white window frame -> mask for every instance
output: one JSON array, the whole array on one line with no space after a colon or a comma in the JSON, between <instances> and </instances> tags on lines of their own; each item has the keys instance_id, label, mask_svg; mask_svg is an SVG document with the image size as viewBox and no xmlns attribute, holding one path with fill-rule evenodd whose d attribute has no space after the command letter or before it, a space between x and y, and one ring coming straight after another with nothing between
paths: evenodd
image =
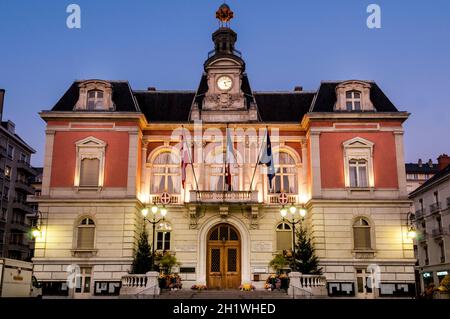
<instances>
[{"instance_id":1,"label":"white window frame","mask_svg":"<svg viewBox=\"0 0 450 319\"><path fill-rule=\"evenodd\" d=\"M105 92L102 90L98 89L88 90L87 94L86 109L89 110L102 110L104 109L105 99ZM91 108L90 109L89 104L91 99L89 94L94 93L94 96L92 100L93 102L93 107ZM101 98L97 95L99 95L100 92L102 96ZM99 104L100 100L102 102Z\"/></svg>"},{"instance_id":2,"label":"white window frame","mask_svg":"<svg viewBox=\"0 0 450 319\"><path fill-rule=\"evenodd\" d=\"M99 188L103 187L104 182L105 158L106 147L107 143L91 136L86 138L75 143L76 147L76 164L75 173L74 186L80 188ZM99 159L99 169L98 186L84 186L80 185L81 163L83 159Z\"/></svg>"},{"instance_id":3,"label":"white window frame","mask_svg":"<svg viewBox=\"0 0 450 319\"><path fill-rule=\"evenodd\" d=\"M347 110L347 100L346 93L352 91L356 91L360 92L360 110L357 111L376 111L370 98L370 93L372 84L369 82L351 80L349 81L345 81L341 83L336 86L336 103L334 109L338 111L342 111L353 112Z\"/></svg>"},{"instance_id":4,"label":"white window frame","mask_svg":"<svg viewBox=\"0 0 450 319\"><path fill-rule=\"evenodd\" d=\"M289 152L284 150L280 150L274 159L275 165L275 170L276 174L272 180L272 188L269 187L269 182L267 178L267 187L269 194L277 194L275 188L276 182L276 178L279 177L282 188L281 189L282 193L292 194L296 195L299 191L299 177L298 162L296 156L295 156ZM283 180L285 176L289 178L289 176L293 176L294 180L293 184L294 192L290 192L288 189L284 189ZM294 161L291 164L281 163L280 158L281 153L288 155ZM283 170L285 168L294 170L294 173L284 173Z\"/></svg>"},{"instance_id":5,"label":"white window frame","mask_svg":"<svg viewBox=\"0 0 450 319\"><path fill-rule=\"evenodd\" d=\"M166 222L161 222L163 223L158 224L157 228L155 232L155 239L154 237L155 245L155 250L160 251L170 251L172 248L172 227L170 223ZM162 249L158 249L158 234L162 232ZM166 242L165 237L165 233L169 233L169 248L168 250L164 249L165 247Z\"/></svg>"},{"instance_id":6,"label":"white window frame","mask_svg":"<svg viewBox=\"0 0 450 319\"><path fill-rule=\"evenodd\" d=\"M292 225L286 222L281 222L276 225L276 230L275 228L276 234L276 245L277 251L283 251L278 249L279 243L279 239L278 234L283 233L289 233L290 239L290 243L288 248L287 249L287 250L291 249L292 251ZM278 228L282 225L282 229Z\"/></svg>"},{"instance_id":7,"label":"white window frame","mask_svg":"<svg viewBox=\"0 0 450 319\"><path fill-rule=\"evenodd\" d=\"M346 91L346 109L347 111L361 111L362 109L362 92L357 90L350 90ZM356 109L356 102L359 102L359 109ZM351 109L349 110L348 107L348 103L351 103ZM355 94L359 94L359 98L357 98L356 99ZM347 97L347 94L351 94L351 98Z\"/></svg>"},{"instance_id":8,"label":"white window frame","mask_svg":"<svg viewBox=\"0 0 450 319\"><path fill-rule=\"evenodd\" d=\"M373 151L374 143L360 137L356 137L343 143L344 168L345 186L347 188L351 188L350 177L350 160L365 160L367 163L367 176L368 186L366 187L373 188L374 186L373 157Z\"/></svg>"},{"instance_id":9,"label":"white window frame","mask_svg":"<svg viewBox=\"0 0 450 319\"><path fill-rule=\"evenodd\" d=\"M181 164L179 154L170 149L164 149L155 154L150 165L151 171L150 175L153 180L153 176L157 176L164 178L164 189L156 193L168 192L172 194L180 194L182 186L181 185ZM156 163L156 159L164 153L168 153L179 161L169 164L168 163L160 164ZM169 192L168 187L168 179L169 176L178 177L179 186L173 188L178 188L178 192ZM155 195L155 191L152 184L150 184L150 193ZM157 172L156 169L159 168L163 168L165 172ZM170 169L177 169L177 173L170 173Z\"/></svg>"},{"instance_id":10,"label":"white window frame","mask_svg":"<svg viewBox=\"0 0 450 319\"><path fill-rule=\"evenodd\" d=\"M79 97L77 102L74 108L75 111L79 110L84 111L88 110L88 93L91 91L99 91L103 92L103 103L101 108L96 108L89 110L93 112L98 111L112 111L116 108L112 100L113 90L111 83L106 81L98 80L90 80L82 82L78 85L79 89Z\"/></svg>"},{"instance_id":11,"label":"white window frame","mask_svg":"<svg viewBox=\"0 0 450 319\"><path fill-rule=\"evenodd\" d=\"M76 234L74 244L74 249L79 251L84 250L90 251L91 250L95 250L96 244L96 230L97 225L95 220L91 217L87 216L81 217L83 218L78 219L78 223L76 227ZM81 228L93 228L94 233L92 247L79 247L78 241L79 237L79 229ZM85 223L86 219L92 221L92 225L91 223Z\"/></svg>"}]
</instances>

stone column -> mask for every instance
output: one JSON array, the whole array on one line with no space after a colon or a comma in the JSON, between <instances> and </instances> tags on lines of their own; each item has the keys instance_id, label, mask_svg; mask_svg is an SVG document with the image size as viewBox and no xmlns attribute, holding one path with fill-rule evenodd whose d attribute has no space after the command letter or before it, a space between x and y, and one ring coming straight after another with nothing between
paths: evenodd
<instances>
[{"instance_id":1,"label":"stone column","mask_svg":"<svg viewBox=\"0 0 450 319\"><path fill-rule=\"evenodd\" d=\"M290 282L289 283L288 294L293 297L295 294L294 287L300 288L300 278L302 274L299 272L290 272L289 275Z\"/></svg>"},{"instance_id":2,"label":"stone column","mask_svg":"<svg viewBox=\"0 0 450 319\"><path fill-rule=\"evenodd\" d=\"M151 271L146 273L147 279L147 281L145 293L147 295L158 295L160 294L160 290L158 281L159 273L155 271Z\"/></svg>"}]
</instances>

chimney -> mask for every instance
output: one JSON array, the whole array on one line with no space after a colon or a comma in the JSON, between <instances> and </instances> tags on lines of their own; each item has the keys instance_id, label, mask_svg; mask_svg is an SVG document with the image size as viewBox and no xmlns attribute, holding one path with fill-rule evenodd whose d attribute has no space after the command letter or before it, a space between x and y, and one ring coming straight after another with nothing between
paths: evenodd
<instances>
[{"instance_id":1,"label":"chimney","mask_svg":"<svg viewBox=\"0 0 450 319\"><path fill-rule=\"evenodd\" d=\"M421 167L422 167L422 160L420 157L418 161L418 166Z\"/></svg>"},{"instance_id":2,"label":"chimney","mask_svg":"<svg viewBox=\"0 0 450 319\"><path fill-rule=\"evenodd\" d=\"M15 134L15 123L9 120L5 123L7 123L7 129L11 134Z\"/></svg>"},{"instance_id":3,"label":"chimney","mask_svg":"<svg viewBox=\"0 0 450 319\"><path fill-rule=\"evenodd\" d=\"M437 158L438 162L438 169L441 170L450 165L450 157L446 154L442 154Z\"/></svg>"},{"instance_id":4,"label":"chimney","mask_svg":"<svg viewBox=\"0 0 450 319\"><path fill-rule=\"evenodd\" d=\"M433 163L431 159L429 159L427 165L428 163L428 165L431 169L433 167Z\"/></svg>"},{"instance_id":5,"label":"chimney","mask_svg":"<svg viewBox=\"0 0 450 319\"><path fill-rule=\"evenodd\" d=\"M148 87L147 90L150 91L156 91L156 87Z\"/></svg>"},{"instance_id":6,"label":"chimney","mask_svg":"<svg viewBox=\"0 0 450 319\"><path fill-rule=\"evenodd\" d=\"M3 109L4 101L5 91L4 89L0 89L0 122L2 121Z\"/></svg>"},{"instance_id":7,"label":"chimney","mask_svg":"<svg viewBox=\"0 0 450 319\"><path fill-rule=\"evenodd\" d=\"M302 92L303 91L303 87L301 86L295 86L294 89L295 92Z\"/></svg>"}]
</instances>

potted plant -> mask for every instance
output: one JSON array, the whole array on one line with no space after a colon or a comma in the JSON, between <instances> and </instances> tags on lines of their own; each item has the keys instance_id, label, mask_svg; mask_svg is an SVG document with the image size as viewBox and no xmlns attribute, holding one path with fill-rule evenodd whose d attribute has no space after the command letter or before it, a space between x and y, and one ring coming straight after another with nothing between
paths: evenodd
<instances>
[{"instance_id":1,"label":"potted plant","mask_svg":"<svg viewBox=\"0 0 450 319\"><path fill-rule=\"evenodd\" d=\"M282 254L278 254L274 256L274 258L270 261L269 265L274 271L275 269L276 274L280 274L281 270L285 268L285 267L289 265L289 260Z\"/></svg>"},{"instance_id":2,"label":"potted plant","mask_svg":"<svg viewBox=\"0 0 450 319\"><path fill-rule=\"evenodd\" d=\"M450 275L446 275L442 280L438 288L436 289L437 293L437 298L440 299L450 299Z\"/></svg>"}]
</instances>

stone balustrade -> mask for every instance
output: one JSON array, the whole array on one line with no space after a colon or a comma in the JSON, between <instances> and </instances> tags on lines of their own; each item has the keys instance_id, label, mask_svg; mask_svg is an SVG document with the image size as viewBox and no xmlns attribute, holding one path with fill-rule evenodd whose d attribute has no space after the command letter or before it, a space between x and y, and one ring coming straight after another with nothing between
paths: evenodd
<instances>
[{"instance_id":1,"label":"stone balustrade","mask_svg":"<svg viewBox=\"0 0 450 319\"><path fill-rule=\"evenodd\" d=\"M321 296L327 296L326 277L321 275L304 275L298 272L292 272L289 274L290 282L288 292L289 295L294 298L311 298Z\"/></svg>"},{"instance_id":2,"label":"stone balustrade","mask_svg":"<svg viewBox=\"0 0 450 319\"><path fill-rule=\"evenodd\" d=\"M209 203L258 203L258 191L190 191L190 202Z\"/></svg>"},{"instance_id":3,"label":"stone balustrade","mask_svg":"<svg viewBox=\"0 0 450 319\"><path fill-rule=\"evenodd\" d=\"M160 289L158 283L159 272L149 272L145 274L133 274L127 275L122 277L122 284L120 292L120 297L145 298L150 298L160 293Z\"/></svg>"}]
</instances>

